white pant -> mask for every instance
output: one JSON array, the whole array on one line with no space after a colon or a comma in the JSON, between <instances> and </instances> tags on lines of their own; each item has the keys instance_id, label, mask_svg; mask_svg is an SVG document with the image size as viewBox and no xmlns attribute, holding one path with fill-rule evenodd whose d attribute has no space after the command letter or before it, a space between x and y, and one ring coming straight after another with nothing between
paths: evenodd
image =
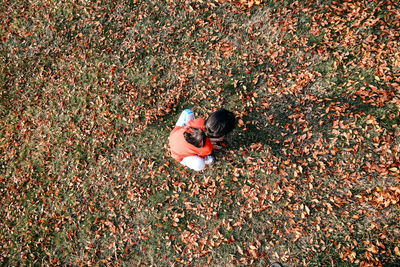
<instances>
[{"instance_id":1,"label":"white pant","mask_svg":"<svg viewBox=\"0 0 400 267\"><path fill-rule=\"evenodd\" d=\"M202 157L195 155L194 156L190 156L183 158L183 159L180 163L185 166L190 168L196 171L200 171L204 169L206 165L205 163L205 159Z\"/></svg>"},{"instance_id":2,"label":"white pant","mask_svg":"<svg viewBox=\"0 0 400 267\"><path fill-rule=\"evenodd\" d=\"M184 126L190 121L195 119L194 112L189 109L185 109L181 114L176 124L176 126Z\"/></svg>"},{"instance_id":3,"label":"white pant","mask_svg":"<svg viewBox=\"0 0 400 267\"><path fill-rule=\"evenodd\" d=\"M194 156L190 156L183 158L183 159L180 163L185 166L190 168L196 171L200 171L203 170L206 165L205 163L205 159L202 157L195 155ZM176 124L176 126L184 126L190 121L195 119L194 112L189 109L185 109L181 114Z\"/></svg>"}]
</instances>

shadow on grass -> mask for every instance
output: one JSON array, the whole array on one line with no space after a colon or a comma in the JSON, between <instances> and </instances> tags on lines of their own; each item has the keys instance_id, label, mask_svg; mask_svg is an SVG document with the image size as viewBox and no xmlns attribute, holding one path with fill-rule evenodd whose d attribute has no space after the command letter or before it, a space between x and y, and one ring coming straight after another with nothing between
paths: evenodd
<instances>
[{"instance_id":1,"label":"shadow on grass","mask_svg":"<svg viewBox=\"0 0 400 267\"><path fill-rule=\"evenodd\" d=\"M376 117L379 125L392 133L400 122L399 111L396 107L387 106L383 107L375 106L369 103L365 103L358 97L350 97L344 96L327 99L301 100L292 96L286 95L282 97L273 97L269 109L259 109L260 112L250 112L243 120L245 125L236 129L233 135L229 137L229 144L233 149L248 148L257 143L260 143L270 148L271 153L276 157L289 158L299 158L299 152L306 146L313 143L320 138L327 139L337 137L332 133L335 121L348 121L355 120L355 115L358 115L357 123L365 123L367 114ZM307 132L311 137L302 138ZM398 114L390 116L384 114Z\"/></svg>"}]
</instances>

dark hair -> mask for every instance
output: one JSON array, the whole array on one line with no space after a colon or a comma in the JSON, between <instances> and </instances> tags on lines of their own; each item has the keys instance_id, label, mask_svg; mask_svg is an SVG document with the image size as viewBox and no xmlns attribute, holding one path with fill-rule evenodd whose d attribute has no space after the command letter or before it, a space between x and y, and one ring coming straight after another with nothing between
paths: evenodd
<instances>
[{"instance_id":1,"label":"dark hair","mask_svg":"<svg viewBox=\"0 0 400 267\"><path fill-rule=\"evenodd\" d=\"M208 137L214 138L218 138L227 134L231 132L236 126L236 121L235 117L233 113L225 109L221 109L217 111L212 113L205 121L205 127L207 134Z\"/></svg>"},{"instance_id":2,"label":"dark hair","mask_svg":"<svg viewBox=\"0 0 400 267\"><path fill-rule=\"evenodd\" d=\"M199 128L195 128L189 127L184 133L184 137L187 142L199 148L204 147L206 139L206 136L204 132Z\"/></svg>"}]
</instances>

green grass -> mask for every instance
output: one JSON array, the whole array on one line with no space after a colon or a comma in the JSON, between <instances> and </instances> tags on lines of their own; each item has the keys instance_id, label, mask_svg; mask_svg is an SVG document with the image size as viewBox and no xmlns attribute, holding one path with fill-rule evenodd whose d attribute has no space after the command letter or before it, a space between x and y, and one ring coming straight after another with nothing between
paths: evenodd
<instances>
[{"instance_id":1,"label":"green grass","mask_svg":"<svg viewBox=\"0 0 400 267\"><path fill-rule=\"evenodd\" d=\"M1 7L0 48L0 197L0 261L6 265L178 265L248 265L265 266L277 260L287 266L350 266L362 264L392 266L400 263L399 202L399 66L396 62L399 32L395 15L396 7L386 3L344 2L340 4L332 1L268 2L248 8L237 3L155 1L89 2L37 1L30 4L6 1ZM178 164L169 156L168 136L183 109L191 108L198 117L205 117L219 106L234 111L240 124L227 139L228 146L215 152L217 163L202 172L196 173Z\"/></svg>"}]
</instances>

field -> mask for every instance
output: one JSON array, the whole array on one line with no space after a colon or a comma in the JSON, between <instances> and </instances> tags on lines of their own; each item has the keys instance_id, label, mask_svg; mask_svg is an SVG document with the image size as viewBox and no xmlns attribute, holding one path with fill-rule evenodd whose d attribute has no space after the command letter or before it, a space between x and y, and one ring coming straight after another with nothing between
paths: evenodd
<instances>
[{"instance_id":1,"label":"field","mask_svg":"<svg viewBox=\"0 0 400 267\"><path fill-rule=\"evenodd\" d=\"M0 6L0 200L0 261L4 265L52 265L231 266L242 265L265 266L276 261L288 266L392 266L400 264L400 7L395 1L156 1L120 0L78 1L50 0L16 1L4 0ZM216 152L216 163L202 172L191 171L173 160L169 155L168 136L183 109L190 107L198 117L204 117L220 107L234 111L239 125L227 138L226 146Z\"/></svg>"}]
</instances>

